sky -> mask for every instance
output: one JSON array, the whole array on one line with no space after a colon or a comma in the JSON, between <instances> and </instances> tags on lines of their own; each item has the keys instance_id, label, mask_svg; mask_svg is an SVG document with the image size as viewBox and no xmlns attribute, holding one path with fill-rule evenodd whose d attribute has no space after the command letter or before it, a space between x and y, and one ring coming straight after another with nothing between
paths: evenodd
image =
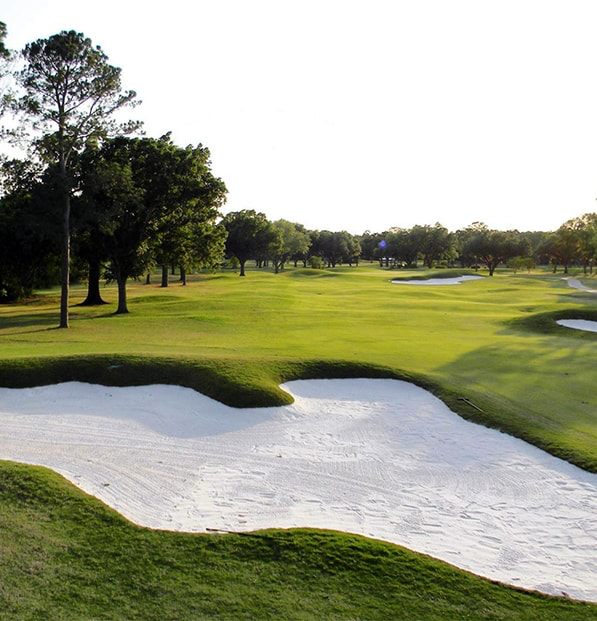
<instances>
[{"instance_id":1,"label":"sky","mask_svg":"<svg viewBox=\"0 0 597 621\"><path fill-rule=\"evenodd\" d=\"M381 232L393 227L440 223L453 231L479 220L496 229L553 230L569 219L597 209L597 3L593 0L279 0L103 0L0 0L0 21L7 23L7 46L18 51L28 42L70 29L84 33L107 54L110 63L122 69L122 88L135 90L142 102L129 116L143 121L147 136L158 137L169 131L178 146L203 144L211 151L212 171L225 182L229 192L223 212L251 209L265 213L271 221L283 218L316 229Z\"/></svg>"}]
</instances>

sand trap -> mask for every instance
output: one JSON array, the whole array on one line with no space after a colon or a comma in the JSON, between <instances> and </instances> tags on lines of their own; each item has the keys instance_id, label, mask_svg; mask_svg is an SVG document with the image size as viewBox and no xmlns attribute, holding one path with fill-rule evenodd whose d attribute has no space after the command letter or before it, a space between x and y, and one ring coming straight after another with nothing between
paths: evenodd
<instances>
[{"instance_id":1,"label":"sand trap","mask_svg":"<svg viewBox=\"0 0 597 621\"><path fill-rule=\"evenodd\" d=\"M393 380L322 380L293 382L284 386L297 400L292 406L241 410L230 408L188 389L170 386L116 388L76 383L30 389L0 389L0 458L49 466L138 524L156 528L199 532L211 528L234 530L303 526L338 529L402 544L492 579L553 594L567 593L573 598L597 600L597 475L587 473L522 441L461 419L431 394L411 384Z\"/></svg>"},{"instance_id":2,"label":"sand trap","mask_svg":"<svg viewBox=\"0 0 597 621\"><path fill-rule=\"evenodd\" d=\"M433 286L438 285L450 285L459 284L466 281L477 280L483 278L482 276L470 275L465 275L453 278L435 278L423 280L392 280L392 283L396 284L419 285L429 285Z\"/></svg>"},{"instance_id":3,"label":"sand trap","mask_svg":"<svg viewBox=\"0 0 597 621\"><path fill-rule=\"evenodd\" d=\"M567 282L570 287L580 290L593 293L597 293L597 289L591 288L583 284L580 280L571 278L564 278Z\"/></svg>"},{"instance_id":4,"label":"sand trap","mask_svg":"<svg viewBox=\"0 0 597 621\"><path fill-rule=\"evenodd\" d=\"M597 332L597 321L584 320L580 319L565 319L561 320L557 320L556 323L561 326L581 330L593 332Z\"/></svg>"}]
</instances>

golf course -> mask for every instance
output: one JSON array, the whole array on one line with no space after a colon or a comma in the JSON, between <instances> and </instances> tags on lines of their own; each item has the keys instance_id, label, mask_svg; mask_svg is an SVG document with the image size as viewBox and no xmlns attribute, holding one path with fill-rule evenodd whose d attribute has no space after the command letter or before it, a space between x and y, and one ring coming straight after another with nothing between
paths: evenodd
<instances>
[{"instance_id":1,"label":"golf course","mask_svg":"<svg viewBox=\"0 0 597 621\"><path fill-rule=\"evenodd\" d=\"M587 289L574 288L560 275L541 269L519 272L498 269L491 278L485 270L391 270L364 262L357 267L270 270L249 268L244 279L234 269L188 275L185 287L172 275L168 287L132 281L128 286L128 314L115 314L118 293L115 286L101 287L106 305L80 306L87 293L84 285L71 287L69 330L59 330L59 289L42 290L24 301L0 306L0 388L22 389L74 382L107 387L185 387L228 408L226 416L242 419L246 407L256 411L293 406L292 388L297 380L401 380L431 393L461 419L504 432L582 470L581 477L597 474L597 409L593 362L597 353L597 333L558 325L563 320L597 321L597 280L573 269L570 275ZM597 617L597 604L572 598L563 588L559 598L492 581L396 544L374 531L364 536L326 523L260 524L258 531L236 526L209 532L200 524L192 528L140 525L99 500L115 486L99 482L97 493L27 459L9 458L0 446L0 619L495 619L589 620ZM405 281L480 275L449 286L412 286ZM585 551L597 553L596 523L588 521Z\"/></svg>"}]
</instances>

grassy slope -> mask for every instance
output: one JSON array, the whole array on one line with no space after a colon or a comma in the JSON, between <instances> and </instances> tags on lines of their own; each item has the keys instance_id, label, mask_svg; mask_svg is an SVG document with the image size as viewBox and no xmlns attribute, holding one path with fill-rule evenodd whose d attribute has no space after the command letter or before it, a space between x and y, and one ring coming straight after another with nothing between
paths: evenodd
<instances>
[{"instance_id":1,"label":"grassy slope","mask_svg":"<svg viewBox=\"0 0 597 621\"><path fill-rule=\"evenodd\" d=\"M536 620L585 621L596 618L597 606L525 592L483 580L438 561L389 544L334 532L296 529L263 531L250 535L194 535L154 531L135 527L94 499L79 492L59 476L44 469L4 463L0 467L0 617L3 621L116 619L152 621L198 619L340 619L449 621L453 620L490 621Z\"/></svg>"},{"instance_id":2,"label":"grassy slope","mask_svg":"<svg viewBox=\"0 0 597 621\"><path fill-rule=\"evenodd\" d=\"M0 308L0 341L4 361L0 366L0 385L16 385L19 380L32 384L71 378L120 383L151 381L186 383L232 405L263 405L285 400L277 386L278 381L333 373L330 363L344 362L344 373L370 375L383 368L399 377L410 377L430 388L461 414L518 435L592 471L597 471L597 408L592 361L597 353L597 335L555 327L553 316L571 309L597 317L597 296L574 291L552 275L502 276L445 288L388 284L393 273L372 267L331 271L299 270L278 274L252 272L243 280L233 273L201 278L186 288L174 285L166 289L136 285L131 288L131 316L110 316L114 306L93 309L73 307L71 331L57 330L56 306L49 297L25 306ZM89 372L85 375L82 362L63 364L60 373L46 366L48 357L87 357ZM46 359L33 371L31 356ZM464 397L484 411L480 412L460 399ZM114 300L114 289L106 289L106 298ZM82 290L74 293L73 302L83 298ZM152 359L153 373L142 360ZM156 368L157 357L164 359L164 364ZM92 361L90 355L103 356Z\"/></svg>"},{"instance_id":3,"label":"grassy slope","mask_svg":"<svg viewBox=\"0 0 597 621\"><path fill-rule=\"evenodd\" d=\"M574 292L550 276L501 276L460 286L433 289L388 284L390 274L372 267L328 272L249 273L246 279L230 274L199 278L187 288L162 289L137 285L131 288L131 316L110 317L111 308L73 308L72 330L56 330L57 314L53 291L25 306L0 307L0 385L28 385L72 379L116 383L169 382L187 384L234 405L281 402L285 397L276 383L297 377L368 375L410 377L434 390L454 408L530 439L597 471L597 432L593 366L597 345L596 336L554 327L553 317L578 312L595 318L595 296ZM45 470L0 464L0 619L199 619L203 618L382 619L594 619L596 606L531 595L490 583L395 546L339 534L304 531L271 532L268 537L194 536L137 529ZM483 415L458 398L465 397L485 410ZM106 299L114 300L114 290L106 289ZM83 298L76 290L72 301Z\"/></svg>"}]
</instances>

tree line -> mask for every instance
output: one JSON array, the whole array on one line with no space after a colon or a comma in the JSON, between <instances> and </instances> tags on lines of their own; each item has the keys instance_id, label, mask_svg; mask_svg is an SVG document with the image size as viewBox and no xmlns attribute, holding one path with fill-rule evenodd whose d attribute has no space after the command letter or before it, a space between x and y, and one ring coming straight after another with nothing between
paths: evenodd
<instances>
[{"instance_id":1,"label":"tree line","mask_svg":"<svg viewBox=\"0 0 597 621\"><path fill-rule=\"evenodd\" d=\"M227 193L224 182L212 174L209 149L202 145L180 147L167 134L158 138L145 137L137 121L116 122L116 113L138 104L135 92L122 90L119 69L110 65L104 52L81 33L66 31L28 44L18 55L5 47L6 26L0 22L0 78L2 82L2 114L13 113L18 121L10 130L3 130L3 141L19 141L27 147L26 159L3 159L0 168L0 301L8 302L30 295L35 288L61 284L60 327L68 327L69 283L84 279L89 287L84 304L101 304L101 279L118 283L118 313L127 313L126 284L130 278L142 278L160 265L163 286L168 286L168 268L178 266L183 286L189 269L218 268L225 259L244 276L247 260L280 271L289 262L306 267L327 267L373 260L388 268L441 265L486 266L491 276L497 266L506 262L516 269L550 262L555 269L577 264L592 272L597 252L597 214L586 214L565 223L555 232L497 231L477 222L452 233L439 223L353 235L345 231L307 230L303 225L285 220L270 221L265 214L248 209L222 215Z\"/></svg>"}]
</instances>

